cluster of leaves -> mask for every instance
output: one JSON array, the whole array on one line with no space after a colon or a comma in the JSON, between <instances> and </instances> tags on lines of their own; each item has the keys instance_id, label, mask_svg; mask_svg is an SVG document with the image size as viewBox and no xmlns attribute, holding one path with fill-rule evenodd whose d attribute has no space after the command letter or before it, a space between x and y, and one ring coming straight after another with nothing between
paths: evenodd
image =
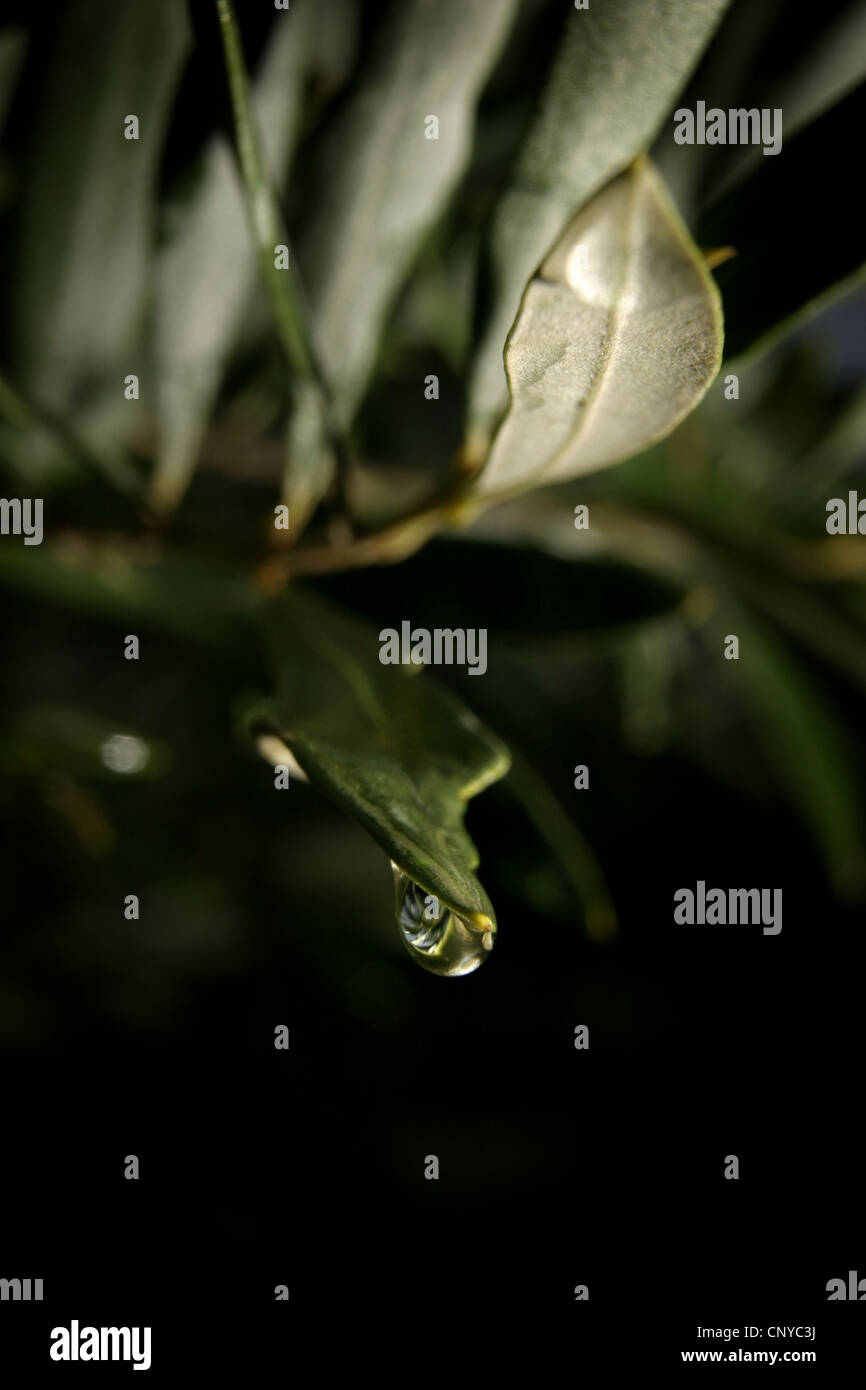
<instances>
[{"instance_id":1,"label":"cluster of leaves","mask_svg":"<svg viewBox=\"0 0 866 1390\"><path fill-rule=\"evenodd\" d=\"M852 219L828 216L836 197L824 156L863 116L854 9L838 4L821 30L820 59L805 67L808 32L764 90L739 92L779 32L755 24L745 0L605 0L553 16L532 0L418 0L394 8L367 41L356 0L300 1L243 37L230 0L187 11L174 0L68 0L49 44L29 53L23 27L0 33L0 120L10 119L2 187L10 289L0 384L0 459L12 489L49 498L45 546L0 550L0 581L13 588L129 623L160 626L238 663L240 690L271 682L276 698L256 702L252 725L281 737L307 777L364 825L406 873L464 917L493 916L462 821L466 800L509 769L504 746L437 682L380 666L375 631L305 591L304 579L403 560L445 528L460 528L460 541L432 543L431 614L489 574L492 635L615 666L627 743L650 752L676 736L713 765L694 700L712 701L722 717L755 723L759 755L802 813L838 891L860 892L866 879L866 841L847 733L827 693L829 678L860 692L866 679L863 541L823 535L825 489L844 488L859 462L864 395L813 370L817 339L801 328L828 299L855 292L864 254ZM509 782L581 897L592 934L608 934L614 913L592 852L529 761L516 751ZM781 105L787 122L781 154L673 147L669 115L693 91L722 105ZM185 133L218 83L227 91L232 132L206 125L191 151ZM614 562L631 580L624 603L586 617ZM512 573L564 602L527 617L505 576ZM741 386L736 405L721 393L722 306L729 363ZM436 406L424 402L420 383L432 361L444 386ZM719 660L724 634L740 635L741 662ZM575 501L591 506L588 534L570 524ZM273 528L274 503L289 506L290 532ZM127 373L140 377L141 399L123 398ZM138 116L139 140L121 138L127 113ZM290 248L290 271L275 268L275 246ZM808 254L784 255L794 227ZM429 112L438 118L438 139L424 139Z\"/></svg>"}]
</instances>

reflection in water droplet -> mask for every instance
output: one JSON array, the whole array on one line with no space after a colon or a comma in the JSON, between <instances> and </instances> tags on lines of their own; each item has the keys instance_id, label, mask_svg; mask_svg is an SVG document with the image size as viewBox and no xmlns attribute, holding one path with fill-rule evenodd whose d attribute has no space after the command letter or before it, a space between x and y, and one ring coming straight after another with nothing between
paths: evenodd
<instances>
[{"instance_id":1,"label":"reflection in water droplet","mask_svg":"<svg viewBox=\"0 0 866 1390\"><path fill-rule=\"evenodd\" d=\"M395 886L396 915L401 936L412 958L424 968L436 974L447 976L461 976L471 973L487 958L494 944L496 928L481 930L439 903L435 897L422 889L392 861Z\"/></svg>"}]
</instances>

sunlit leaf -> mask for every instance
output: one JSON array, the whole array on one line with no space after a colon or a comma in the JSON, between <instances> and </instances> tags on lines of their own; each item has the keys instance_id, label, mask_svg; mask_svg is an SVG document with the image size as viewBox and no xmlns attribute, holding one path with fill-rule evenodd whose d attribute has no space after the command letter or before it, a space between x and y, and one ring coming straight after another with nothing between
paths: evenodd
<instances>
[{"instance_id":1,"label":"sunlit leaf","mask_svg":"<svg viewBox=\"0 0 866 1390\"><path fill-rule=\"evenodd\" d=\"M579 11L567 6L564 35L542 101L514 169L512 179L495 212L489 242L490 309L479 345L470 391L470 448L481 456L508 400L502 361L502 347L515 318L525 286L575 214L590 197L648 147L722 16L729 0L606 0Z\"/></svg>"},{"instance_id":2,"label":"sunlit leaf","mask_svg":"<svg viewBox=\"0 0 866 1390\"><path fill-rule=\"evenodd\" d=\"M573 221L528 285L505 352L512 402L474 489L489 496L587 473L635 454L670 432L697 403L718 371L723 331L718 296L699 255L647 161L642 159L598 194Z\"/></svg>"}]
</instances>

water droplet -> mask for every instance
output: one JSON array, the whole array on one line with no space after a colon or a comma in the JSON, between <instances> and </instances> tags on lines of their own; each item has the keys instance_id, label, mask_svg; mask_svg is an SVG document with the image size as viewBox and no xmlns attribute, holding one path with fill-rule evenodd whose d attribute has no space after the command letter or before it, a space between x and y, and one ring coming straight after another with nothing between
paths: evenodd
<instances>
[{"instance_id":1,"label":"water droplet","mask_svg":"<svg viewBox=\"0 0 866 1390\"><path fill-rule=\"evenodd\" d=\"M486 930L474 925L442 905L435 896L422 889L392 861L395 886L396 914L401 937L413 959L424 968L433 973L446 976L462 976L476 970L488 956L494 944L495 928L489 924Z\"/></svg>"}]
</instances>

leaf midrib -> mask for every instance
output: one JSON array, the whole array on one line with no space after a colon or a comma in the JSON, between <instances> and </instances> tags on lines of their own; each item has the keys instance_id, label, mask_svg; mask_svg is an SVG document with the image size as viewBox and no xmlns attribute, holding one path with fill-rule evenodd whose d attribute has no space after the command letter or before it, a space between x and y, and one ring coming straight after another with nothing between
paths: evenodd
<instances>
[{"instance_id":1,"label":"leaf midrib","mask_svg":"<svg viewBox=\"0 0 866 1390\"><path fill-rule=\"evenodd\" d=\"M560 462L564 454L586 436L603 395L613 362L620 329L624 316L623 292L636 258L636 243L637 209L642 190L641 179L637 177L632 179L628 193L622 262L616 282L607 338L601 356L601 363L587 395L586 405L575 430L534 477L547 478Z\"/></svg>"}]
</instances>

